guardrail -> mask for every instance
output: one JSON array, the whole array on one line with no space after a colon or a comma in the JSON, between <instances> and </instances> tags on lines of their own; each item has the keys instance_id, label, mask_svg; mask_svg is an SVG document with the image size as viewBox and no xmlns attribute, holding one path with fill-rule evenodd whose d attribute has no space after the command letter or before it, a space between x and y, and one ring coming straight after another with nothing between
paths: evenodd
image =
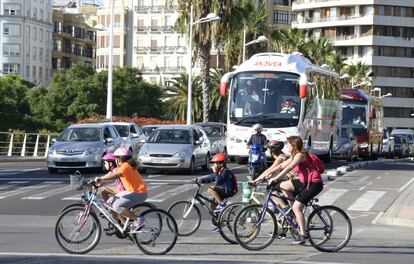
<instances>
[{"instance_id":1,"label":"guardrail","mask_svg":"<svg viewBox=\"0 0 414 264\"><path fill-rule=\"evenodd\" d=\"M13 132L0 132L0 156L31 156L35 157L46 156L50 146L51 142L51 138L58 135L50 134L33 133Z\"/></svg>"}]
</instances>

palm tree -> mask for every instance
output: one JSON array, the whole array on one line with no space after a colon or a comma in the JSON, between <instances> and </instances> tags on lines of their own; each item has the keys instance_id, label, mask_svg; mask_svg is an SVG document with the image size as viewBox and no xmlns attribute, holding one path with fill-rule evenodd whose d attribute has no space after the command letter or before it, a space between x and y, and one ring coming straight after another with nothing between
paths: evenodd
<instances>
[{"instance_id":1,"label":"palm tree","mask_svg":"<svg viewBox=\"0 0 414 264\"><path fill-rule=\"evenodd\" d=\"M348 74L350 76L349 81L349 86L351 87L353 82L354 85L361 83L365 83L368 84L363 87L365 91L369 92L371 89L373 85L372 78L374 74L372 71L371 66L366 64L362 62L357 62L356 64L352 63L348 65L344 65L343 72Z\"/></svg>"},{"instance_id":2,"label":"palm tree","mask_svg":"<svg viewBox=\"0 0 414 264\"><path fill-rule=\"evenodd\" d=\"M185 120L186 118L187 105L188 91L188 74L181 74L180 76L172 78L168 87L166 87L165 99L167 110L167 118L175 120ZM192 89L193 107L191 107L193 120L191 121L200 121L202 117L201 113L202 107L201 94L200 77L195 77L192 81Z\"/></svg>"},{"instance_id":3,"label":"palm tree","mask_svg":"<svg viewBox=\"0 0 414 264\"><path fill-rule=\"evenodd\" d=\"M188 41L194 41L196 53L197 57L201 60L200 69L201 67L201 81L203 104L203 122L208 122L208 114L210 82L210 56L212 37L212 28L211 23L203 23L201 24L194 25L193 30L193 39ZM212 10L213 2L209 0L178 0L178 5L180 12L177 23L182 32L187 32L189 27L190 19L190 10L192 5L194 12L194 21L207 16Z\"/></svg>"},{"instance_id":4,"label":"palm tree","mask_svg":"<svg viewBox=\"0 0 414 264\"><path fill-rule=\"evenodd\" d=\"M226 120L227 106L227 98L220 95L219 90L220 81L226 70L222 69L212 69L211 73L211 77L212 89L210 95L210 115L214 121L219 121L223 122Z\"/></svg>"},{"instance_id":5,"label":"palm tree","mask_svg":"<svg viewBox=\"0 0 414 264\"><path fill-rule=\"evenodd\" d=\"M308 53L307 48L307 36L310 32L308 30L304 29L293 28L288 30L276 30L271 33L271 39L270 43L273 47L273 49L277 52L285 53L300 52L304 55Z\"/></svg>"}]
</instances>

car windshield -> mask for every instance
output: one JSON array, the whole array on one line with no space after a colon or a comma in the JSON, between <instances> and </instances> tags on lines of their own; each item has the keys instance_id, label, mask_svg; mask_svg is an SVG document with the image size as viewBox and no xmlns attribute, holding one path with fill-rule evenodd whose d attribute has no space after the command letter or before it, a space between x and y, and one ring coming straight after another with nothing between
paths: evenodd
<instances>
[{"instance_id":1,"label":"car windshield","mask_svg":"<svg viewBox=\"0 0 414 264\"><path fill-rule=\"evenodd\" d=\"M121 137L128 137L129 135L129 126L127 125L114 125L114 126L118 132Z\"/></svg>"},{"instance_id":2,"label":"car windshield","mask_svg":"<svg viewBox=\"0 0 414 264\"><path fill-rule=\"evenodd\" d=\"M299 93L299 75L290 73L278 72L247 72L245 73L240 73L233 78L230 96L230 119L232 123L242 126L250 126L255 123L260 122L266 127L286 127L298 125L301 108Z\"/></svg>"},{"instance_id":3,"label":"car windshield","mask_svg":"<svg viewBox=\"0 0 414 264\"><path fill-rule=\"evenodd\" d=\"M221 130L221 129L219 125L202 125L202 126L206 133L208 137L219 137L223 136Z\"/></svg>"},{"instance_id":4,"label":"car windshield","mask_svg":"<svg viewBox=\"0 0 414 264\"><path fill-rule=\"evenodd\" d=\"M100 135L101 129L99 128L86 127L84 128L66 128L60 135L58 139L58 141L99 141L100 139Z\"/></svg>"},{"instance_id":5,"label":"car windshield","mask_svg":"<svg viewBox=\"0 0 414 264\"><path fill-rule=\"evenodd\" d=\"M394 142L397 143L401 143L401 137L394 135L393 134L394 138Z\"/></svg>"},{"instance_id":6,"label":"car windshield","mask_svg":"<svg viewBox=\"0 0 414 264\"><path fill-rule=\"evenodd\" d=\"M179 144L189 144L191 143L189 131L188 130L178 129L160 129L153 132L148 140L148 143L160 143Z\"/></svg>"},{"instance_id":7,"label":"car windshield","mask_svg":"<svg viewBox=\"0 0 414 264\"><path fill-rule=\"evenodd\" d=\"M142 127L143 133L148 137L150 136L155 129L157 129L157 127L153 126L155 127Z\"/></svg>"}]
</instances>

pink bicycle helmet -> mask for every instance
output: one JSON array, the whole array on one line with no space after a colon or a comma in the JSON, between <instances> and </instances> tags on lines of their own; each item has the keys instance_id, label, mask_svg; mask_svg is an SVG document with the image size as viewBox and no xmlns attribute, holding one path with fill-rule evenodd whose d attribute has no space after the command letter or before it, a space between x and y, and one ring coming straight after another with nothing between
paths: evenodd
<instances>
[{"instance_id":1,"label":"pink bicycle helmet","mask_svg":"<svg viewBox=\"0 0 414 264\"><path fill-rule=\"evenodd\" d=\"M121 147L117 149L113 154L113 156L118 157L128 157L132 156L132 152L126 148L125 147Z\"/></svg>"},{"instance_id":2,"label":"pink bicycle helmet","mask_svg":"<svg viewBox=\"0 0 414 264\"><path fill-rule=\"evenodd\" d=\"M102 159L102 160L106 161L110 161L114 162L116 159L116 157L111 153L107 153L109 154L104 155Z\"/></svg>"}]
</instances>

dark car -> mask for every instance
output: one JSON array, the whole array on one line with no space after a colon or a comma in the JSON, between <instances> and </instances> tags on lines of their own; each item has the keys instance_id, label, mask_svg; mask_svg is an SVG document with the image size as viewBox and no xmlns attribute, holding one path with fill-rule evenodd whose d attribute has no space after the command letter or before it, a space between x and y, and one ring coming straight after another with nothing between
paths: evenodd
<instances>
[{"instance_id":1,"label":"dark car","mask_svg":"<svg viewBox=\"0 0 414 264\"><path fill-rule=\"evenodd\" d=\"M340 138L338 146L333 152L333 156L338 159L345 159L348 161L358 160L359 156L357 140L356 139L353 135L352 129L350 128L345 127L341 128Z\"/></svg>"},{"instance_id":2,"label":"dark car","mask_svg":"<svg viewBox=\"0 0 414 264\"><path fill-rule=\"evenodd\" d=\"M408 156L410 151L409 148L407 138L399 135L393 135L394 139L394 152L395 156L400 157L398 158L403 158Z\"/></svg>"}]
</instances>

